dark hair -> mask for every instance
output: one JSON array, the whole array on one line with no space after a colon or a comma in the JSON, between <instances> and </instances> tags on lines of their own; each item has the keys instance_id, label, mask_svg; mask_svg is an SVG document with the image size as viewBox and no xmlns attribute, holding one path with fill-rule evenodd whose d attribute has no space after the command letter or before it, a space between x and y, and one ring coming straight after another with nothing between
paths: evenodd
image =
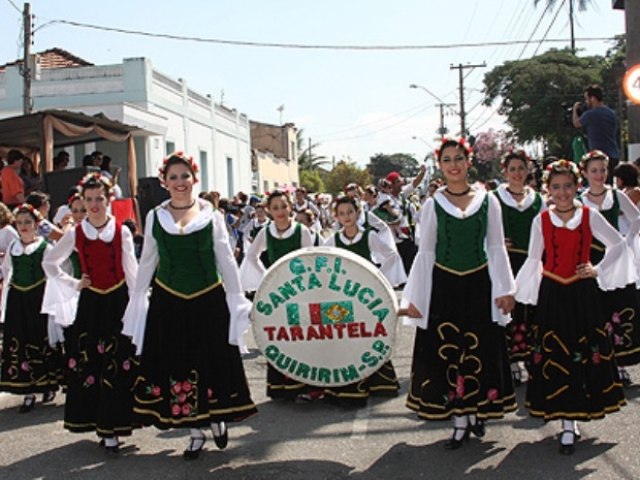
<instances>
[{"instance_id":1,"label":"dark hair","mask_svg":"<svg viewBox=\"0 0 640 480\"><path fill-rule=\"evenodd\" d=\"M370 184L371 185L367 185L364 190L365 192L371 194L369 195L377 196L378 194L378 190L374 185Z\"/></svg>"},{"instance_id":2,"label":"dark hair","mask_svg":"<svg viewBox=\"0 0 640 480\"><path fill-rule=\"evenodd\" d=\"M49 195L43 192L39 191L33 191L28 195L25 202L31 205L37 209L41 208L43 204L49 200Z\"/></svg>"},{"instance_id":3,"label":"dark hair","mask_svg":"<svg viewBox=\"0 0 640 480\"><path fill-rule=\"evenodd\" d=\"M137 232L137 228L136 224L134 220L130 218L128 218L122 222L122 225L127 227L134 236Z\"/></svg>"},{"instance_id":4,"label":"dark hair","mask_svg":"<svg viewBox=\"0 0 640 480\"><path fill-rule=\"evenodd\" d=\"M267 207L269 208L271 205L272 201L276 198L281 197L287 202L289 206L292 206L292 202L290 198L288 193L286 191L278 189L276 189L270 193L267 199Z\"/></svg>"},{"instance_id":5,"label":"dark hair","mask_svg":"<svg viewBox=\"0 0 640 480\"><path fill-rule=\"evenodd\" d=\"M98 173L93 173L85 176L81 181L79 185L80 190L82 197L87 190L103 188L109 200L112 192L113 186L109 180Z\"/></svg>"},{"instance_id":6,"label":"dark hair","mask_svg":"<svg viewBox=\"0 0 640 480\"><path fill-rule=\"evenodd\" d=\"M339 206L344 204L348 204L352 206L357 213L359 210L359 206L355 198L347 196L348 195L344 195L337 198L334 203L334 212L338 213L337 212Z\"/></svg>"},{"instance_id":7,"label":"dark hair","mask_svg":"<svg viewBox=\"0 0 640 480\"><path fill-rule=\"evenodd\" d=\"M465 144L458 140L451 139L447 139L447 140L443 142L439 149L436 150L437 161L440 162L443 154L444 150L449 147L454 147L460 150L464 153L465 158L468 160L471 154L469 150L465 146ZM465 141L461 139L463 142Z\"/></svg>"},{"instance_id":8,"label":"dark hair","mask_svg":"<svg viewBox=\"0 0 640 480\"><path fill-rule=\"evenodd\" d=\"M548 165L545 169L543 180L548 186L551 182L553 177L559 175L565 174L570 175L573 179L576 185L580 185L580 176L577 165L569 160L564 159L560 159Z\"/></svg>"},{"instance_id":9,"label":"dark hair","mask_svg":"<svg viewBox=\"0 0 640 480\"><path fill-rule=\"evenodd\" d=\"M620 163L614 168L613 172L613 176L620 179L623 187L638 187L639 185L638 177L640 173L640 170L634 164L630 163Z\"/></svg>"},{"instance_id":10,"label":"dark hair","mask_svg":"<svg viewBox=\"0 0 640 480\"><path fill-rule=\"evenodd\" d=\"M602 88L598 85L597 84L593 84L588 86L584 89L583 93L586 93L588 97L593 97L597 99L599 101L603 101L603 92Z\"/></svg>"},{"instance_id":11,"label":"dark hair","mask_svg":"<svg viewBox=\"0 0 640 480\"><path fill-rule=\"evenodd\" d=\"M243 192L238 192L237 196L240 201L244 203L246 203L249 197Z\"/></svg>"},{"instance_id":12,"label":"dark hair","mask_svg":"<svg viewBox=\"0 0 640 480\"><path fill-rule=\"evenodd\" d=\"M103 156L101 165L101 169L104 170L109 171L110 167L110 164L112 160L110 156Z\"/></svg>"},{"instance_id":13,"label":"dark hair","mask_svg":"<svg viewBox=\"0 0 640 480\"><path fill-rule=\"evenodd\" d=\"M13 149L8 152L7 157L7 164L10 165L24 158L25 158L23 154L19 150Z\"/></svg>"},{"instance_id":14,"label":"dark hair","mask_svg":"<svg viewBox=\"0 0 640 480\"><path fill-rule=\"evenodd\" d=\"M530 159L523 150L516 150L518 151L509 152L503 159L501 163L504 170L507 170L510 162L513 160L519 160L523 162L526 168L528 166Z\"/></svg>"},{"instance_id":15,"label":"dark hair","mask_svg":"<svg viewBox=\"0 0 640 480\"><path fill-rule=\"evenodd\" d=\"M183 165L187 167L191 173L195 181L197 181L196 170L191 160L185 156L175 153L170 155L168 159L163 162L163 166L161 168L161 176L164 181L166 178L168 171L171 166L179 164Z\"/></svg>"},{"instance_id":16,"label":"dark hair","mask_svg":"<svg viewBox=\"0 0 640 480\"><path fill-rule=\"evenodd\" d=\"M93 153L92 151L91 157L95 159L97 157L103 155L103 153L99 151L94 151Z\"/></svg>"},{"instance_id":17,"label":"dark hair","mask_svg":"<svg viewBox=\"0 0 640 480\"><path fill-rule=\"evenodd\" d=\"M315 214L310 209L306 209L297 212L296 215L300 215L301 214L306 216L309 223L313 223L315 220Z\"/></svg>"},{"instance_id":18,"label":"dark hair","mask_svg":"<svg viewBox=\"0 0 640 480\"><path fill-rule=\"evenodd\" d=\"M94 166L94 157L90 155L85 155L83 158L82 163L83 167L87 167Z\"/></svg>"}]
</instances>

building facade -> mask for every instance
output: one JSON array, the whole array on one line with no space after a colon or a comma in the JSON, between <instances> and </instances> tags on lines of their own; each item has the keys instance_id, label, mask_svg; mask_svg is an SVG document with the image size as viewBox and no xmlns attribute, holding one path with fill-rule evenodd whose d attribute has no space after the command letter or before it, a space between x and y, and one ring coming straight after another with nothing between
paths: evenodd
<instances>
[{"instance_id":1,"label":"building facade","mask_svg":"<svg viewBox=\"0 0 640 480\"><path fill-rule=\"evenodd\" d=\"M40 54L40 74L32 83L33 110L60 109L80 112L91 115L102 113L111 119L142 128L148 133L135 139L138 177L155 177L163 157L174 151L183 151L193 156L200 168L200 181L195 188L204 191L217 190L221 195L230 197L239 191L257 191L252 170L249 121L246 115L215 102L210 95L204 95L191 89L185 80L173 78L154 68L150 60L145 58L127 58L121 64L96 66L59 49L52 49ZM0 67L0 118L22 115L22 78L19 65L14 62ZM126 146L104 142L76 147L70 150L71 158L70 166L81 165L82 156L97 149L112 157L114 164L123 167L122 178L126 178Z\"/></svg>"},{"instance_id":2,"label":"building facade","mask_svg":"<svg viewBox=\"0 0 640 480\"><path fill-rule=\"evenodd\" d=\"M277 126L250 120L252 154L254 177L254 183L257 187L254 192L264 194L276 188L295 188L299 186L299 179L296 129L294 124L288 123L281 126Z\"/></svg>"}]
</instances>

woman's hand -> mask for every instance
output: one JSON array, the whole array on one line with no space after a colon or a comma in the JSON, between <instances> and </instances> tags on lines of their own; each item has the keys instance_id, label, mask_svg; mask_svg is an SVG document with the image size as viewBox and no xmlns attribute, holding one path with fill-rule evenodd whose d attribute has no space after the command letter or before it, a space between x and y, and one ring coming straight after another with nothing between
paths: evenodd
<instances>
[{"instance_id":1,"label":"woman's hand","mask_svg":"<svg viewBox=\"0 0 640 480\"><path fill-rule=\"evenodd\" d=\"M585 263L577 265L576 274L582 279L593 278L597 278L597 271L590 262Z\"/></svg>"},{"instance_id":2,"label":"woman's hand","mask_svg":"<svg viewBox=\"0 0 640 480\"><path fill-rule=\"evenodd\" d=\"M88 274L83 274L81 278L78 286L78 290L83 290L81 289L87 288L91 286L91 280Z\"/></svg>"},{"instance_id":3,"label":"woman's hand","mask_svg":"<svg viewBox=\"0 0 640 480\"><path fill-rule=\"evenodd\" d=\"M515 300L514 296L510 295L506 295L498 298L494 301L496 305L505 315L511 312L515 306Z\"/></svg>"},{"instance_id":4,"label":"woman's hand","mask_svg":"<svg viewBox=\"0 0 640 480\"><path fill-rule=\"evenodd\" d=\"M410 303L407 309L400 309L406 311L405 315L409 316L411 318L422 318L423 316L419 310L411 303Z\"/></svg>"}]
</instances>

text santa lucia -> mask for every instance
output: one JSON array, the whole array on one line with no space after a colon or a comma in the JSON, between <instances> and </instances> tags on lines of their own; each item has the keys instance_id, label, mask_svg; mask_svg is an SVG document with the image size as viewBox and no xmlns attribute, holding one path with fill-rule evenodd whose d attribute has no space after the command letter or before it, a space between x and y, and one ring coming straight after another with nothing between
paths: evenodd
<instances>
[{"instance_id":1,"label":"text santa lucia","mask_svg":"<svg viewBox=\"0 0 640 480\"><path fill-rule=\"evenodd\" d=\"M387 331L382 323L389 313L389 309L381 306L383 299L370 287L362 287L361 283L347 278L342 286L339 276L347 273L342 269L341 258L335 258L333 268L328 268L328 258L323 256L317 256L315 260L314 268L307 267L301 259L292 259L289 264L290 271L296 276L277 287L277 291L268 292L268 302L262 300L257 302L256 310L266 316L270 316L278 311L279 307L299 293L316 289L321 289L325 286L318 275L324 272L331 273L328 279L327 288L336 292L342 292L346 297L355 299L369 310L378 320L373 329L364 322L299 325L277 326L264 326L263 330L270 341L301 341L328 340L348 338L387 337Z\"/></svg>"}]
</instances>

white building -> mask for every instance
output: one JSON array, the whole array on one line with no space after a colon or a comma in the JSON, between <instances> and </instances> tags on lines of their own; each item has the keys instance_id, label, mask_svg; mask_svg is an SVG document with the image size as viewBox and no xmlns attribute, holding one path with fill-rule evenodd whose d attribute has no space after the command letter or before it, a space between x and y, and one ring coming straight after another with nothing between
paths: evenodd
<instances>
[{"instance_id":1,"label":"white building","mask_svg":"<svg viewBox=\"0 0 640 480\"><path fill-rule=\"evenodd\" d=\"M200 182L196 185L198 189L206 191L216 190L229 197L241 190L247 192L256 190L251 165L250 128L247 116L225 106L215 103L210 95L203 95L189 88L185 80L173 78L155 69L148 58L125 58L121 64L95 66L60 49L51 49L39 54L39 77L32 82L33 110L60 109L80 112L91 115L102 113L111 119L145 129L151 135L135 138L138 177L154 177L163 158L172 151L183 151L193 156L200 166ZM0 119L22 114L23 79L20 74L20 66L16 62L0 66ZM113 164L123 167L123 178L126 178L126 146L99 142L95 144L78 146L70 150L72 165L81 165L82 156L96 150L112 157Z\"/></svg>"}]
</instances>

